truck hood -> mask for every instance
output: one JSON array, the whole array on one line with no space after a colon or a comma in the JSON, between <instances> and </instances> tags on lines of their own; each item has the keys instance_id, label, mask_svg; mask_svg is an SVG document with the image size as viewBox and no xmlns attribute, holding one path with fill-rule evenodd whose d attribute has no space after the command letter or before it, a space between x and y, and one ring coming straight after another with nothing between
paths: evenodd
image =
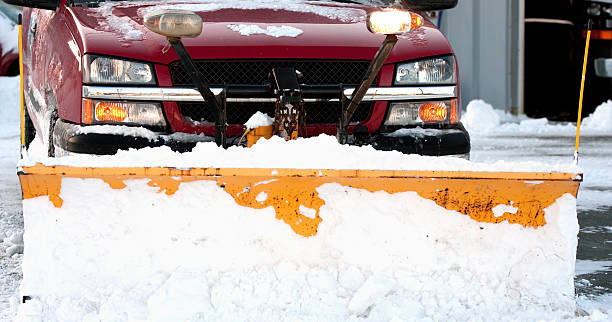
<instances>
[{"instance_id":1,"label":"truck hood","mask_svg":"<svg viewBox=\"0 0 612 322\"><path fill-rule=\"evenodd\" d=\"M266 0L252 1L225 0L213 2L203 1L192 2L172 1L154 5L150 2L107 2L96 8L72 7L67 8L67 22L78 32L75 36L84 52L123 57L163 64L167 64L178 59L165 38L150 31L143 24L143 16L148 12L163 9L187 9L198 13L204 21L203 33L195 38L184 38L183 42L194 59L356 59L371 60L385 36L372 34L367 29L365 21L367 13L376 8L362 5L313 1ZM389 63L436 55L451 54L452 50L443 34L426 19L424 26L399 37L399 41L387 61Z\"/></svg>"}]
</instances>

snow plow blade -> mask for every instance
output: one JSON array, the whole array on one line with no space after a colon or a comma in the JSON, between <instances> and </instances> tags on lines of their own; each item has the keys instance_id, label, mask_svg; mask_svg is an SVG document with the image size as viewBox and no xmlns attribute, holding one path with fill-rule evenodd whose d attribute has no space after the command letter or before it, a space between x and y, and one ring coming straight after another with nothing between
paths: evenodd
<instances>
[{"instance_id":1,"label":"snow plow blade","mask_svg":"<svg viewBox=\"0 0 612 322\"><path fill-rule=\"evenodd\" d=\"M241 206L259 209L273 207L277 218L290 226L295 233L307 237L316 235L322 219L319 215L319 210L326 203L318 195L317 188L325 184L333 183L370 192L383 191L391 194L401 192L413 191L423 198L432 200L441 207L461 213L478 222L499 223L506 221L526 227L538 228L546 224L544 210L566 193L576 197L582 175L573 173L447 171L337 170L307 169L229 168L202 168L180 169L165 167L114 167L104 168L57 166L23 166L19 174L24 200L46 195L56 208L62 208L62 178L100 179L113 189L125 189L129 180L144 180L159 193L171 196L181 188L181 184L204 180L213 181ZM317 213L309 216L302 214L301 207L312 209Z\"/></svg>"}]
</instances>

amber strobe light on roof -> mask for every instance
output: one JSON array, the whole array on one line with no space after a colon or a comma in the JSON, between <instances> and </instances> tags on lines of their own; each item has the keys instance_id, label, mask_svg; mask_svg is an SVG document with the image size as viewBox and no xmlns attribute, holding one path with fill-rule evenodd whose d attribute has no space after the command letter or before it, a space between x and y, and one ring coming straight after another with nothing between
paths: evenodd
<instances>
[{"instance_id":1,"label":"amber strobe light on roof","mask_svg":"<svg viewBox=\"0 0 612 322\"><path fill-rule=\"evenodd\" d=\"M381 11L376 11L372 12L368 15L367 24L369 30L374 33L379 34L384 34L388 35L395 34L401 34L417 28L421 26L423 22L423 18L419 15L408 11L398 10L383 10Z\"/></svg>"},{"instance_id":2,"label":"amber strobe light on roof","mask_svg":"<svg viewBox=\"0 0 612 322\"><path fill-rule=\"evenodd\" d=\"M202 18L193 12L186 10L159 10L145 15L144 20L144 25L150 30L161 35L168 37L180 38L181 37L197 37L202 31Z\"/></svg>"}]
</instances>

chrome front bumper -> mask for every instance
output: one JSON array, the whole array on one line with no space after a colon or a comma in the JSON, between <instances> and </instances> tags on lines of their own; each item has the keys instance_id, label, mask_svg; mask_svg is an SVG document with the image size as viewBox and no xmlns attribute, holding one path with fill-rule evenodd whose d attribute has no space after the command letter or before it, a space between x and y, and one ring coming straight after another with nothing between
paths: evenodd
<instances>
[{"instance_id":1,"label":"chrome front bumper","mask_svg":"<svg viewBox=\"0 0 612 322\"><path fill-rule=\"evenodd\" d=\"M154 101L199 102L204 102L204 98L200 94L197 89L193 88L155 87L124 87L94 86L84 85L82 94L83 98L106 100ZM453 98L457 97L457 86L434 86L430 87L370 87L362 101L406 101L439 100ZM276 98L272 97L243 97L237 98L227 97L226 102L275 102ZM326 101L331 102L340 100L337 98L305 98L304 101L309 102ZM350 99L355 88L349 87L345 87L343 90L343 95ZM211 88L212 92L217 96L223 92L224 88Z\"/></svg>"}]
</instances>

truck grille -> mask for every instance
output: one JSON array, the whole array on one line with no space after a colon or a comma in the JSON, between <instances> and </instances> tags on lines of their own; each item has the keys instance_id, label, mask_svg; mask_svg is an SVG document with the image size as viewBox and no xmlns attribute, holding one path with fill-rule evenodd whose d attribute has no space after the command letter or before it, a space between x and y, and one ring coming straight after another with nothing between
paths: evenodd
<instances>
[{"instance_id":1,"label":"truck grille","mask_svg":"<svg viewBox=\"0 0 612 322\"><path fill-rule=\"evenodd\" d=\"M306 125L319 124L338 124L340 115L340 104L336 102L318 102L314 103L305 103L306 117ZM245 124L251 116L258 111L265 113L271 117L274 117L275 103L227 103L227 124ZM201 122L206 121L212 122L215 118L212 109L207 108L205 104L197 103L179 103L179 108L183 116L188 117L195 121ZM360 104L350 122L357 122L366 120L369 115L372 103L370 102Z\"/></svg>"},{"instance_id":2,"label":"truck grille","mask_svg":"<svg viewBox=\"0 0 612 322\"><path fill-rule=\"evenodd\" d=\"M221 87L225 84L259 85L268 83L269 75L273 67L292 67L301 72L303 77L299 79L300 83L312 85L339 84L350 86L355 86L359 84L369 65L369 61L292 61L288 60L242 61L195 61L196 66L207 83L212 87ZM329 102L305 103L307 124L337 124L340 116L340 104ZM228 124L244 124L252 114L258 111L264 112L273 117L274 112L274 103L227 103L227 116ZM203 103L190 103L178 102L178 106L183 116L188 117L195 121L211 121L215 119L212 110ZM173 86L182 87L194 87L190 78L179 61L170 64L170 72ZM374 103L368 102L360 104L351 121L357 122L366 120Z\"/></svg>"}]
</instances>

